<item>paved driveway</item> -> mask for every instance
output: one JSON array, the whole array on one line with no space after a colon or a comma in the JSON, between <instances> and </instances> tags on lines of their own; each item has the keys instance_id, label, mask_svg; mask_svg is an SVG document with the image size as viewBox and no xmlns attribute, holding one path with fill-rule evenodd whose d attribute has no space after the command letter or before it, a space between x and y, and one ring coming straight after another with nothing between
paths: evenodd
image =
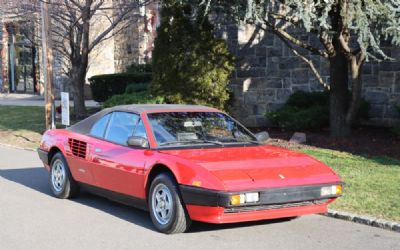
<instances>
[{"instance_id":1,"label":"paved driveway","mask_svg":"<svg viewBox=\"0 0 400 250\"><path fill-rule=\"evenodd\" d=\"M189 233L169 236L155 232L148 214L142 211L122 205L85 193L75 200L60 200L52 197L49 190L47 173L42 167L35 152L8 148L0 146L0 249L140 249L400 249L400 233L393 232L317 215L303 217L290 221L284 221L280 220L228 225L212 225L200 223L195 223Z\"/></svg>"}]
</instances>

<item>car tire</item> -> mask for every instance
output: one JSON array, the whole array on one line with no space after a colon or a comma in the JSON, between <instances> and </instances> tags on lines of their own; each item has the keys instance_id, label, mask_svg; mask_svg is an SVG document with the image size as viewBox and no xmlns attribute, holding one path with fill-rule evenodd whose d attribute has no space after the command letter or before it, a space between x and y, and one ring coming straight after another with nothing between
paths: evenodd
<instances>
[{"instance_id":1,"label":"car tire","mask_svg":"<svg viewBox=\"0 0 400 250\"><path fill-rule=\"evenodd\" d=\"M62 199L71 198L77 196L79 192L79 186L72 176L67 163L62 153L58 151L52 158L50 166L50 184L52 192L56 197Z\"/></svg>"},{"instance_id":2,"label":"car tire","mask_svg":"<svg viewBox=\"0 0 400 250\"><path fill-rule=\"evenodd\" d=\"M171 234L182 233L188 230L191 224L191 220L187 212L181 197L178 186L174 178L169 173L161 173L155 177L151 184L148 197L148 203L151 219L158 231L167 234Z\"/></svg>"}]
</instances>

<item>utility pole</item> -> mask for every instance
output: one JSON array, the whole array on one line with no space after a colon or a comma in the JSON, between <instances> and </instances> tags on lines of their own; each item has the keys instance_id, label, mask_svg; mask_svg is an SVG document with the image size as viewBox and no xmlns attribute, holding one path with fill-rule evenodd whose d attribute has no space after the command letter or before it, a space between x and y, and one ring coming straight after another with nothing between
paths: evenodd
<instances>
[{"instance_id":1,"label":"utility pole","mask_svg":"<svg viewBox=\"0 0 400 250\"><path fill-rule=\"evenodd\" d=\"M10 89L11 92L16 92L15 72L15 49L14 42L15 30L13 26L14 25L10 25L10 32L11 30L9 37L9 52L10 70L11 74Z\"/></svg>"},{"instance_id":2,"label":"utility pole","mask_svg":"<svg viewBox=\"0 0 400 250\"><path fill-rule=\"evenodd\" d=\"M54 101L53 90L53 68L52 70L53 62L52 48L51 29L51 24L49 18L49 14L48 7L51 2L50 0L46 1L41 1L41 14L42 20L41 24L42 28L42 47L43 67L45 87L45 92L44 90L45 98L45 120L46 130L54 128L53 105Z\"/></svg>"}]
</instances>

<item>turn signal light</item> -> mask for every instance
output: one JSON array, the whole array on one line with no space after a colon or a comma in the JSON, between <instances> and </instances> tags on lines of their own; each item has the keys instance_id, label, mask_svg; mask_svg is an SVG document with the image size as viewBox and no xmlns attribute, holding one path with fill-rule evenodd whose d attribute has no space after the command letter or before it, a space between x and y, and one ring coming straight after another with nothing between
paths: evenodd
<instances>
[{"instance_id":1,"label":"turn signal light","mask_svg":"<svg viewBox=\"0 0 400 250\"><path fill-rule=\"evenodd\" d=\"M231 205L239 205L244 203L244 198L245 198L243 194L238 194L240 195L232 195L230 201L231 201Z\"/></svg>"},{"instance_id":2,"label":"turn signal light","mask_svg":"<svg viewBox=\"0 0 400 250\"><path fill-rule=\"evenodd\" d=\"M342 185L336 185L336 194L338 195L342 195L342 190L343 192L342 188Z\"/></svg>"},{"instance_id":3,"label":"turn signal light","mask_svg":"<svg viewBox=\"0 0 400 250\"><path fill-rule=\"evenodd\" d=\"M193 187L194 186L200 187L202 183L201 181L195 180L192 182Z\"/></svg>"}]
</instances>

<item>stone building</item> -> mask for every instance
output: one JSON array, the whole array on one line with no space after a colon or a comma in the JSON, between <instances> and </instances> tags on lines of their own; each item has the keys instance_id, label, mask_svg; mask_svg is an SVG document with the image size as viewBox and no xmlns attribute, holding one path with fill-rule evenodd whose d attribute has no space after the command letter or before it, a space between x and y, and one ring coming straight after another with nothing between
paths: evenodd
<instances>
[{"instance_id":1,"label":"stone building","mask_svg":"<svg viewBox=\"0 0 400 250\"><path fill-rule=\"evenodd\" d=\"M143 64L148 62L151 58L151 54L153 47L153 43L155 36L157 22L158 4L155 2L142 7L135 11L130 19L122 23L116 28L117 32L109 39L107 39L98 45L90 55L89 69L86 77L89 78L94 75L125 72L127 66L134 64ZM100 18L93 20L92 28L94 34L97 30L101 31L108 21L107 18ZM117 0L109 0L113 2ZM123 30L119 28L124 27Z\"/></svg>"},{"instance_id":2,"label":"stone building","mask_svg":"<svg viewBox=\"0 0 400 250\"><path fill-rule=\"evenodd\" d=\"M130 19L128 23L121 24L128 26L123 31L115 35L114 40L115 44L114 49L114 65L116 73L125 71L126 67L132 64L140 64L149 63L151 59L153 47L154 39L156 35L156 28L159 22L158 17L159 9L158 2L155 1L145 6L142 6L135 14L132 21Z\"/></svg>"},{"instance_id":3,"label":"stone building","mask_svg":"<svg viewBox=\"0 0 400 250\"><path fill-rule=\"evenodd\" d=\"M130 19L120 24L115 29L114 34L110 34L111 37L98 44L89 55L89 65L86 77L88 79L94 75L118 73L124 72L129 65L134 64L141 64L149 62L151 58L151 54L156 31L158 7L158 2L154 2L137 9L132 14ZM109 24L108 17L102 15L93 18L91 25L91 36L95 36L104 30ZM59 90L68 91L68 79L65 79L65 76L58 75L59 81L57 81L57 73L55 73L56 77L56 93ZM88 99L91 95L91 90L87 84L85 92ZM111 4L118 0L107 0L107 4ZM112 16L111 12L108 16ZM56 72L58 72L56 67Z\"/></svg>"}]
</instances>

